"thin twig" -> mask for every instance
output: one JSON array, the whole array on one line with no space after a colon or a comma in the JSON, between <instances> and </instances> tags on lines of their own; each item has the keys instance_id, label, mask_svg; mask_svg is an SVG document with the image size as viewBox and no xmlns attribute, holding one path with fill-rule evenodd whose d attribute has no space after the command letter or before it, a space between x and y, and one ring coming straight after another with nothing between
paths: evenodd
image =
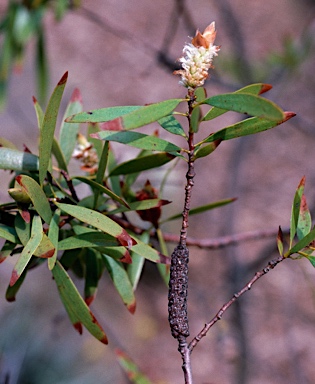
<instances>
[{"instance_id":1,"label":"thin twig","mask_svg":"<svg viewBox=\"0 0 315 384\"><path fill-rule=\"evenodd\" d=\"M239 292L235 293L231 299L223 305L217 313L204 327L193 340L189 343L188 347L191 352L203 337L207 334L210 329L216 322L220 320L228 308L241 296L246 292L250 290L253 284L257 282L260 278L266 274L272 269L273 269L281 262L286 258L283 256L279 256L279 257L270 261L266 267L259 271L255 273L255 275Z\"/></svg>"},{"instance_id":2,"label":"thin twig","mask_svg":"<svg viewBox=\"0 0 315 384\"><path fill-rule=\"evenodd\" d=\"M197 239L190 237L186 237L186 242L187 246L195 246L204 249L218 249L223 248L227 246L236 245L242 242L254 240L260 240L264 238L277 237L277 231L272 229L266 230L260 230L250 231L242 233L224 236L212 239ZM164 240L167 242L172 242L177 243L179 240L179 236L177 235L167 233L163 233ZM285 228L282 233L286 234L289 233L289 228Z\"/></svg>"}]
</instances>

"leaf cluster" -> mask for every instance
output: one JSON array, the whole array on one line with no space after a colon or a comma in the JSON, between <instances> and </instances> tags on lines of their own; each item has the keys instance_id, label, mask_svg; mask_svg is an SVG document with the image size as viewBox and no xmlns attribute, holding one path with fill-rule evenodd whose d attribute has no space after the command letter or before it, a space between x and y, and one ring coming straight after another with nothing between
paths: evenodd
<instances>
[{"instance_id":1,"label":"leaf cluster","mask_svg":"<svg viewBox=\"0 0 315 384\"><path fill-rule=\"evenodd\" d=\"M95 318L89 307L96 295L99 282L103 274L107 271L119 295L129 311L133 314L136 308L135 291L142 272L145 260L156 263L163 278L167 283L169 274L169 260L161 226L166 221L181 218L181 213L162 220L161 213L163 206L171 202L161 198L161 190L155 189L148 180L140 191L135 190L135 182L142 172L160 167L175 160L187 161L187 141L189 135L175 117L180 113L175 111L179 104L191 100L187 99L172 99L144 106L126 106L106 108L83 112L82 101L79 89L74 91L63 117L58 137L56 133L56 124L61 100L68 76L65 72L53 92L44 112L37 100L33 98L40 136L38 155L19 151L14 144L1 137L0 158L0 168L15 172L8 191L13 201L0 205L0 238L5 240L0 257L1 262L13 255L17 257L6 294L7 301L14 301L19 290L30 269L46 263L51 272L64 306L75 329L81 333L84 326L90 333L103 343L107 343L106 333ZM233 93L215 96L208 98L203 87L197 90L193 100L190 129L196 132L210 120L229 111L234 111L253 116L213 133L206 133L204 139L194 145L194 160L210 155L221 142L270 129L289 119L293 113L283 111L272 102L259 95L272 87L264 84L253 84ZM177 135L183 142L183 147L161 138L155 133L151 135L135 131L135 129L154 122L171 137ZM131 160L119 163L113 150L114 142L140 149L139 153ZM231 198L193 208L189 214L196 214L233 202ZM69 165L73 156L82 163L83 175L70 175ZM83 298L78 291L72 279L73 274L85 281ZM79 132L81 123L88 123L88 139ZM78 198L78 189L87 185L89 192L84 198ZM134 222L134 214L142 219L143 225ZM153 236L159 244L155 247L150 245ZM209 107L204 115L201 107Z\"/></svg>"}]
</instances>

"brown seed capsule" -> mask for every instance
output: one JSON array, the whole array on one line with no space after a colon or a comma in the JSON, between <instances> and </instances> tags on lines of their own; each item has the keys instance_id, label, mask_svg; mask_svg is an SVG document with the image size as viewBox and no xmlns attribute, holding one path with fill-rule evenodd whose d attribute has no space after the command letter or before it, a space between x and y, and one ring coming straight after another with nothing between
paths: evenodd
<instances>
[{"instance_id":1,"label":"brown seed capsule","mask_svg":"<svg viewBox=\"0 0 315 384\"><path fill-rule=\"evenodd\" d=\"M170 277L169 286L168 302L169 320L172 335L175 339L181 336L188 337L189 335L189 327L187 313L188 276L189 251L187 247L179 244L174 250L171 257Z\"/></svg>"}]
</instances>

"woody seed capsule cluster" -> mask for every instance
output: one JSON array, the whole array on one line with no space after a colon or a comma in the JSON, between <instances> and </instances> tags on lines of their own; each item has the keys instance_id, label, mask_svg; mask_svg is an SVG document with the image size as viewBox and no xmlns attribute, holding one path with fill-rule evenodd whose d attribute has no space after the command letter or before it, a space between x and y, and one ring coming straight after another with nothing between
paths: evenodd
<instances>
[{"instance_id":1,"label":"woody seed capsule cluster","mask_svg":"<svg viewBox=\"0 0 315 384\"><path fill-rule=\"evenodd\" d=\"M183 245L178 245L174 250L171 259L169 289L168 302L169 320L172 336L177 339L180 336L189 337L189 329L187 311L187 301L188 279L188 271L189 251L187 247Z\"/></svg>"}]
</instances>

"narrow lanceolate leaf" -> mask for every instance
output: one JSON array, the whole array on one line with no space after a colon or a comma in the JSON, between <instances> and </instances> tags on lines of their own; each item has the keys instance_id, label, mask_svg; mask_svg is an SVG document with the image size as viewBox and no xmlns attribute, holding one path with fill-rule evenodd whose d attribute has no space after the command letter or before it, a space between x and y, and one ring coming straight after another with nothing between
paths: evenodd
<instances>
[{"instance_id":1,"label":"narrow lanceolate leaf","mask_svg":"<svg viewBox=\"0 0 315 384\"><path fill-rule=\"evenodd\" d=\"M4 138L5 137L0 137L0 147L3 147L12 149L17 150L17 149L16 145L12 143L12 142Z\"/></svg>"},{"instance_id":2,"label":"narrow lanceolate leaf","mask_svg":"<svg viewBox=\"0 0 315 384\"><path fill-rule=\"evenodd\" d=\"M16 243L8 242L10 241L5 241L5 242L2 247L0 251L0 263L4 262L7 257L10 256L12 252L16 246Z\"/></svg>"},{"instance_id":3,"label":"narrow lanceolate leaf","mask_svg":"<svg viewBox=\"0 0 315 384\"><path fill-rule=\"evenodd\" d=\"M287 257L293 254L298 252L309 245L315 238L315 229L313 229L303 238L291 248L289 250L285 255L285 257Z\"/></svg>"},{"instance_id":4,"label":"narrow lanceolate leaf","mask_svg":"<svg viewBox=\"0 0 315 384\"><path fill-rule=\"evenodd\" d=\"M133 314L136 308L136 302L132 286L129 279L128 275L122 264L114 259L106 255L103 255L104 259L105 265L110 275L114 285L116 289L123 301L129 311Z\"/></svg>"},{"instance_id":5,"label":"narrow lanceolate leaf","mask_svg":"<svg viewBox=\"0 0 315 384\"><path fill-rule=\"evenodd\" d=\"M40 105L35 97L33 95L33 102L36 115L37 119L38 129L40 130L41 128L44 116L44 113Z\"/></svg>"},{"instance_id":6,"label":"narrow lanceolate leaf","mask_svg":"<svg viewBox=\"0 0 315 384\"><path fill-rule=\"evenodd\" d=\"M169 115L158 120L157 122L159 123L162 128L171 133L174 134L184 137L186 137L186 134L183 128L173 115Z\"/></svg>"},{"instance_id":7,"label":"narrow lanceolate leaf","mask_svg":"<svg viewBox=\"0 0 315 384\"><path fill-rule=\"evenodd\" d=\"M190 130L195 133L197 133L199 129L200 120L201 116L201 108L198 106L196 106L193 110L191 115L190 118Z\"/></svg>"},{"instance_id":8,"label":"narrow lanceolate leaf","mask_svg":"<svg viewBox=\"0 0 315 384\"><path fill-rule=\"evenodd\" d=\"M235 93L246 93L255 95L259 95L266 92L272 88L272 86L268 84L258 83L256 84L252 84L248 86L246 86L234 92ZM222 108L212 107L208 113L203 117L202 121L207 121L215 118L227 112L227 110Z\"/></svg>"},{"instance_id":9,"label":"narrow lanceolate leaf","mask_svg":"<svg viewBox=\"0 0 315 384\"><path fill-rule=\"evenodd\" d=\"M268 100L263 98L256 95L245 93L231 93L229 94L224 94L211 97L203 101L202 104L207 104L227 110L247 114L253 116L259 117L278 122L283 120L285 116L282 110L274 103Z\"/></svg>"},{"instance_id":10,"label":"narrow lanceolate leaf","mask_svg":"<svg viewBox=\"0 0 315 384\"><path fill-rule=\"evenodd\" d=\"M97 123L110 121L124 115L136 110L142 108L141 106L119 106L115 107L112 107L99 109L86 112L82 112L68 117L65 121L71 123Z\"/></svg>"},{"instance_id":11,"label":"narrow lanceolate leaf","mask_svg":"<svg viewBox=\"0 0 315 384\"><path fill-rule=\"evenodd\" d=\"M170 99L159 103L153 104L138 108L134 108L131 112L113 117L110 119L108 119L108 109L102 110L97 110L88 112L90 118L84 122L104 122L101 129L108 130L115 130L113 131L134 129L148 124L158 120L172 113L172 112L177 106L181 102L185 99ZM73 117L71 117L71 121L73 121ZM102 119L102 114L105 116ZM116 108L122 108L121 106Z\"/></svg>"},{"instance_id":12,"label":"narrow lanceolate leaf","mask_svg":"<svg viewBox=\"0 0 315 384\"><path fill-rule=\"evenodd\" d=\"M167 287L169 286L170 272L170 265L168 264L163 264L159 263L158 265L157 263L157 268L163 280ZM163 254L168 256L168 249L166 243L164 239L163 233L160 227L156 229L156 231L159 244L161 251Z\"/></svg>"},{"instance_id":13,"label":"narrow lanceolate leaf","mask_svg":"<svg viewBox=\"0 0 315 384\"><path fill-rule=\"evenodd\" d=\"M223 140L219 139L212 142L210 143L199 147L194 153L194 159L195 159L208 156L209 155L217 148L222 141Z\"/></svg>"},{"instance_id":14,"label":"narrow lanceolate leaf","mask_svg":"<svg viewBox=\"0 0 315 384\"><path fill-rule=\"evenodd\" d=\"M101 254L93 249L89 249L85 255L85 280L84 295L86 303L89 307L94 300L96 296L97 291L98 283L103 271L104 267Z\"/></svg>"},{"instance_id":15,"label":"narrow lanceolate leaf","mask_svg":"<svg viewBox=\"0 0 315 384\"><path fill-rule=\"evenodd\" d=\"M31 237L23 249L21 254L14 267L11 278L10 282L10 286L13 286L19 278L25 269L31 258L34 253L39 245L41 241L43 232L41 218L38 216L34 216L32 223Z\"/></svg>"},{"instance_id":16,"label":"narrow lanceolate leaf","mask_svg":"<svg viewBox=\"0 0 315 384\"><path fill-rule=\"evenodd\" d=\"M69 276L58 260L52 270L53 276L56 282L61 299L75 328L82 332L81 322L89 332L97 339L105 344L109 343L107 337L104 331L80 295L77 289Z\"/></svg>"},{"instance_id":17,"label":"narrow lanceolate leaf","mask_svg":"<svg viewBox=\"0 0 315 384\"><path fill-rule=\"evenodd\" d=\"M143 242L140 239L136 238L134 239L138 242L137 243L136 245L132 247L132 251L140 255L148 260L158 263L166 264L170 264L170 258L164 255L158 251L147 244Z\"/></svg>"},{"instance_id":18,"label":"narrow lanceolate leaf","mask_svg":"<svg viewBox=\"0 0 315 384\"><path fill-rule=\"evenodd\" d=\"M303 237L304 237L310 232L312 225L311 216L307 203L305 195L303 193L301 200L300 209L297 228L297 236L300 241Z\"/></svg>"},{"instance_id":19,"label":"narrow lanceolate leaf","mask_svg":"<svg viewBox=\"0 0 315 384\"><path fill-rule=\"evenodd\" d=\"M115 351L120 365L126 374L126 375L130 381L134 384L153 384L140 370L139 368L134 362L126 353L118 349Z\"/></svg>"},{"instance_id":20,"label":"narrow lanceolate leaf","mask_svg":"<svg viewBox=\"0 0 315 384\"><path fill-rule=\"evenodd\" d=\"M201 213L213 209L229 204L235 201L237 199L235 198L228 198L230 199L226 199L218 201L208 204L194 208L192 208L189 212L190 217L192 215ZM182 213L178 213L162 221L165 222L177 219L182 218Z\"/></svg>"},{"instance_id":21,"label":"narrow lanceolate leaf","mask_svg":"<svg viewBox=\"0 0 315 384\"><path fill-rule=\"evenodd\" d=\"M136 241L132 239L126 231L122 227L112 220L104 215L96 211L83 207L67 204L55 203L61 210L83 222L84 222L94 227L99 229L104 232L109 234L117 239L120 244L129 248L136 244Z\"/></svg>"},{"instance_id":22,"label":"narrow lanceolate leaf","mask_svg":"<svg viewBox=\"0 0 315 384\"><path fill-rule=\"evenodd\" d=\"M123 212L130 211L128 210L135 211L146 210L163 206L168 204L172 202L167 200L155 199L148 199L146 200L136 201L129 204L129 208L123 207L119 208L109 212L110 216L111 215Z\"/></svg>"},{"instance_id":23,"label":"narrow lanceolate leaf","mask_svg":"<svg viewBox=\"0 0 315 384\"><path fill-rule=\"evenodd\" d=\"M67 71L60 80L55 89L50 99L43 119L42 124L40 131L39 158L39 176L40 184L42 185L47 173L48 168L50 160L54 134L58 112L62 96L64 90L68 75Z\"/></svg>"},{"instance_id":24,"label":"narrow lanceolate leaf","mask_svg":"<svg viewBox=\"0 0 315 384\"><path fill-rule=\"evenodd\" d=\"M147 150L169 152L176 152L182 149L176 145L155 136L143 134L138 132L120 131L116 132L110 131L101 131L91 135L91 137L104 140L117 142L121 143L137 148Z\"/></svg>"},{"instance_id":25,"label":"narrow lanceolate leaf","mask_svg":"<svg viewBox=\"0 0 315 384\"><path fill-rule=\"evenodd\" d=\"M167 153L159 153L138 158L119 164L118 166L111 170L110 175L111 176L125 175L128 174L135 173L162 166L177 157L173 154Z\"/></svg>"},{"instance_id":26,"label":"narrow lanceolate leaf","mask_svg":"<svg viewBox=\"0 0 315 384\"><path fill-rule=\"evenodd\" d=\"M292 244L297 231L297 229L300 213L300 209L303 193L304 195L305 181L305 175L301 180L296 190L292 206L290 224L290 249L292 246Z\"/></svg>"},{"instance_id":27,"label":"narrow lanceolate leaf","mask_svg":"<svg viewBox=\"0 0 315 384\"><path fill-rule=\"evenodd\" d=\"M59 229L60 211L61 210L57 209L54 214L50 223L48 234L48 236L50 240L54 247L54 252L53 256L48 259L48 267L51 271L54 267L57 259L58 247Z\"/></svg>"},{"instance_id":28,"label":"narrow lanceolate leaf","mask_svg":"<svg viewBox=\"0 0 315 384\"><path fill-rule=\"evenodd\" d=\"M60 146L55 137L53 138L52 153L57 160L58 166L59 168L67 172L68 173L66 161L62 152Z\"/></svg>"},{"instance_id":29,"label":"narrow lanceolate leaf","mask_svg":"<svg viewBox=\"0 0 315 384\"><path fill-rule=\"evenodd\" d=\"M142 256L132 251L131 253L132 255L132 263L128 264L127 267L127 273L132 286L134 291L136 290L138 283L140 279L144 264L145 258ZM149 242L150 236L148 232L144 232L139 238L146 244Z\"/></svg>"},{"instance_id":30,"label":"narrow lanceolate leaf","mask_svg":"<svg viewBox=\"0 0 315 384\"><path fill-rule=\"evenodd\" d=\"M16 171L38 171L39 167L39 161L38 157L32 154L24 152L9 148L0 147L0 169Z\"/></svg>"},{"instance_id":31,"label":"narrow lanceolate leaf","mask_svg":"<svg viewBox=\"0 0 315 384\"><path fill-rule=\"evenodd\" d=\"M7 240L13 243L20 243L20 241L16 232L15 229L9 226L0 223L0 238L3 239Z\"/></svg>"},{"instance_id":32,"label":"narrow lanceolate leaf","mask_svg":"<svg viewBox=\"0 0 315 384\"><path fill-rule=\"evenodd\" d=\"M277 246L280 256L283 256L283 249L284 251L283 242L283 233L281 228L279 225L279 228L277 238Z\"/></svg>"},{"instance_id":33,"label":"narrow lanceolate leaf","mask_svg":"<svg viewBox=\"0 0 315 384\"><path fill-rule=\"evenodd\" d=\"M129 206L127 202L123 200L120 196L117 195L112 191L108 188L94 181L87 177L81 176L76 176L71 179L75 179L79 180L84 183L89 185L93 188L96 189L102 193L106 194L114 200L118 202L128 208Z\"/></svg>"},{"instance_id":34,"label":"narrow lanceolate leaf","mask_svg":"<svg viewBox=\"0 0 315 384\"><path fill-rule=\"evenodd\" d=\"M20 277L14 285L12 286L9 285L6 291L5 297L8 302L12 302L16 300L16 296L26 276L27 272L27 270L24 270Z\"/></svg>"},{"instance_id":35,"label":"narrow lanceolate leaf","mask_svg":"<svg viewBox=\"0 0 315 384\"><path fill-rule=\"evenodd\" d=\"M308 256L307 258L311 263L314 268L315 268L315 256Z\"/></svg>"},{"instance_id":36,"label":"narrow lanceolate leaf","mask_svg":"<svg viewBox=\"0 0 315 384\"><path fill-rule=\"evenodd\" d=\"M117 240L113 237L108 235L108 234L97 231L93 231L89 230L89 232L80 234L66 238L62 240L58 243L58 250L65 250L83 248L90 247L94 248L95 247L105 247L118 246L120 245Z\"/></svg>"},{"instance_id":37,"label":"narrow lanceolate leaf","mask_svg":"<svg viewBox=\"0 0 315 384\"><path fill-rule=\"evenodd\" d=\"M14 221L15 229L21 243L25 246L27 242L28 242L31 235L31 224L30 222L26 222L20 214L17 214Z\"/></svg>"},{"instance_id":38,"label":"narrow lanceolate leaf","mask_svg":"<svg viewBox=\"0 0 315 384\"><path fill-rule=\"evenodd\" d=\"M228 140L257 133L268 130L277 126L285 122L295 116L295 113L291 112L284 112L285 118L282 120L277 122L273 121L263 118L257 117L249 118L240 122L227 127L212 134L201 142L196 145L198 145L202 143L213 142L217 140Z\"/></svg>"},{"instance_id":39,"label":"narrow lanceolate leaf","mask_svg":"<svg viewBox=\"0 0 315 384\"><path fill-rule=\"evenodd\" d=\"M69 103L67 107L63 118L63 122L60 129L59 139L60 147L65 159L66 164L68 165L75 147L77 139L77 135L79 130L79 123L70 124L64 121L67 116L73 115L82 112L82 97L80 91L76 88L73 92Z\"/></svg>"},{"instance_id":40,"label":"narrow lanceolate leaf","mask_svg":"<svg viewBox=\"0 0 315 384\"><path fill-rule=\"evenodd\" d=\"M35 209L38 213L43 219L47 223L49 223L52 217L52 213L50 207L50 205L45 194L42 189L36 181L30 177L26 175L18 175L16 178L17 183L24 189L29 196L33 204Z\"/></svg>"},{"instance_id":41,"label":"narrow lanceolate leaf","mask_svg":"<svg viewBox=\"0 0 315 384\"><path fill-rule=\"evenodd\" d=\"M52 243L51 241L45 233L43 231L41 241L39 245L36 249L33 255L41 258L50 258L54 255L55 251L55 247Z\"/></svg>"},{"instance_id":42,"label":"narrow lanceolate leaf","mask_svg":"<svg viewBox=\"0 0 315 384\"><path fill-rule=\"evenodd\" d=\"M97 184L103 186L103 182L105 173L107 166L109 150L109 142L105 141L102 149L97 171L95 180ZM94 192L94 201L93 208L95 209L97 206L98 201L100 193L100 189L96 189ZM117 196L116 193L115 196Z\"/></svg>"}]
</instances>

